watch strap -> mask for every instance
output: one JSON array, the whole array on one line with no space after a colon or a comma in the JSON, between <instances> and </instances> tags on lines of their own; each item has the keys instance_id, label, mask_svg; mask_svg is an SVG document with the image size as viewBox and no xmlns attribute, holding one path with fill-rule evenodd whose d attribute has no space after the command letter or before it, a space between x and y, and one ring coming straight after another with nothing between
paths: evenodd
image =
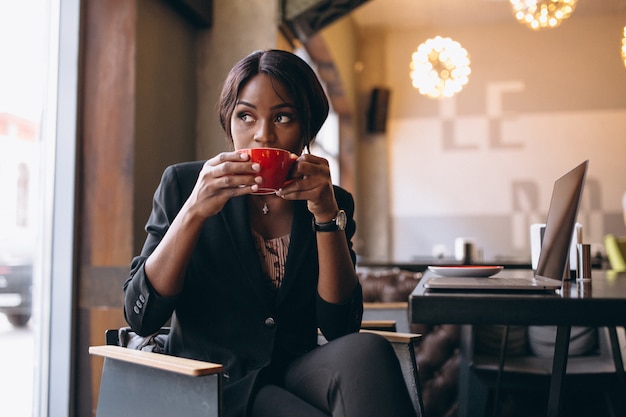
<instances>
[{"instance_id":1,"label":"watch strap","mask_svg":"<svg viewBox=\"0 0 626 417\"><path fill-rule=\"evenodd\" d=\"M325 222L316 222L314 217L312 224L313 230L317 232L332 232L342 230L344 230L346 226L347 220L345 211L339 210L335 216L331 221Z\"/></svg>"},{"instance_id":2,"label":"watch strap","mask_svg":"<svg viewBox=\"0 0 626 417\"><path fill-rule=\"evenodd\" d=\"M313 225L313 230L317 232L331 232L339 230L339 227L336 221L336 219L326 222L316 222L314 218L313 217L312 227Z\"/></svg>"}]
</instances>

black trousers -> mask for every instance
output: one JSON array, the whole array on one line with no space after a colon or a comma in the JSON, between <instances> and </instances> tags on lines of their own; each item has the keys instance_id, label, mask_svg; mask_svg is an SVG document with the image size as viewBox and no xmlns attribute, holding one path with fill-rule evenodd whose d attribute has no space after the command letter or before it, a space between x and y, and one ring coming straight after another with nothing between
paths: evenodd
<instances>
[{"instance_id":1,"label":"black trousers","mask_svg":"<svg viewBox=\"0 0 626 417\"><path fill-rule=\"evenodd\" d=\"M339 338L308 353L290 365L284 376L284 381L281 385L269 384L260 387L252 403L250 417L410 417L415 417L415 411L402 375L400 366L392 347L386 339L379 335L367 333L356 333Z\"/></svg>"}]
</instances>

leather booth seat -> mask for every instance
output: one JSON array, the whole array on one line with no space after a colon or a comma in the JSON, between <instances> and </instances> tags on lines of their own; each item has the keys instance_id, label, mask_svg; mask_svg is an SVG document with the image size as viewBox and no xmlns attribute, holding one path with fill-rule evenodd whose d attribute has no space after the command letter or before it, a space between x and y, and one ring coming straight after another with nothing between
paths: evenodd
<instances>
[{"instance_id":1,"label":"leather booth seat","mask_svg":"<svg viewBox=\"0 0 626 417\"><path fill-rule=\"evenodd\" d=\"M415 353L424 405L424 413L429 417L448 417L455 416L457 410L458 378L460 355L460 327L456 325L412 325L408 319L408 297L421 278L423 274L399 269L377 269L359 268L357 272L362 285L365 305L364 318L370 320L387 320L392 319L397 322L397 331L423 334L421 342L417 345Z\"/></svg>"}]
</instances>

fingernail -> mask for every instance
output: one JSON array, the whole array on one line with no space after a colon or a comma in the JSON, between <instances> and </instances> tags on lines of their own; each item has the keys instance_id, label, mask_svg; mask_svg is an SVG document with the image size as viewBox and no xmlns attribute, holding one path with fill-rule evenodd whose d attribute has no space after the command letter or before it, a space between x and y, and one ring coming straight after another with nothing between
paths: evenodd
<instances>
[{"instance_id":1,"label":"fingernail","mask_svg":"<svg viewBox=\"0 0 626 417\"><path fill-rule=\"evenodd\" d=\"M248 154L241 152L240 154L239 152L240 158L240 159L245 160L247 160L249 156L248 155Z\"/></svg>"},{"instance_id":2,"label":"fingernail","mask_svg":"<svg viewBox=\"0 0 626 417\"><path fill-rule=\"evenodd\" d=\"M256 184L255 184L251 186L251 190L254 191L258 191L259 186Z\"/></svg>"},{"instance_id":3,"label":"fingernail","mask_svg":"<svg viewBox=\"0 0 626 417\"><path fill-rule=\"evenodd\" d=\"M259 163L253 163L252 165L252 169L255 171L260 171L261 167Z\"/></svg>"},{"instance_id":4,"label":"fingernail","mask_svg":"<svg viewBox=\"0 0 626 417\"><path fill-rule=\"evenodd\" d=\"M263 178L261 176L257 176L256 178L255 176L255 181L257 184L261 184L263 182Z\"/></svg>"}]
</instances>

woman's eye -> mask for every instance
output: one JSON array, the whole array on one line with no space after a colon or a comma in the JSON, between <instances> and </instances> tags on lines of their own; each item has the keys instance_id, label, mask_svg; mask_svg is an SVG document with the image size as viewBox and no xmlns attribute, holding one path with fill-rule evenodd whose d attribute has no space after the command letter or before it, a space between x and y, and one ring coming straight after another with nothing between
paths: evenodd
<instances>
[{"instance_id":1,"label":"woman's eye","mask_svg":"<svg viewBox=\"0 0 626 417\"><path fill-rule=\"evenodd\" d=\"M290 115L286 114L278 114L275 119L276 123L283 124L288 123L292 121L292 117Z\"/></svg>"},{"instance_id":2,"label":"woman's eye","mask_svg":"<svg viewBox=\"0 0 626 417\"><path fill-rule=\"evenodd\" d=\"M238 113L238 118L244 122L249 123L247 122L251 122L254 120L252 116L250 114L246 113L240 113L239 115Z\"/></svg>"}]
</instances>

